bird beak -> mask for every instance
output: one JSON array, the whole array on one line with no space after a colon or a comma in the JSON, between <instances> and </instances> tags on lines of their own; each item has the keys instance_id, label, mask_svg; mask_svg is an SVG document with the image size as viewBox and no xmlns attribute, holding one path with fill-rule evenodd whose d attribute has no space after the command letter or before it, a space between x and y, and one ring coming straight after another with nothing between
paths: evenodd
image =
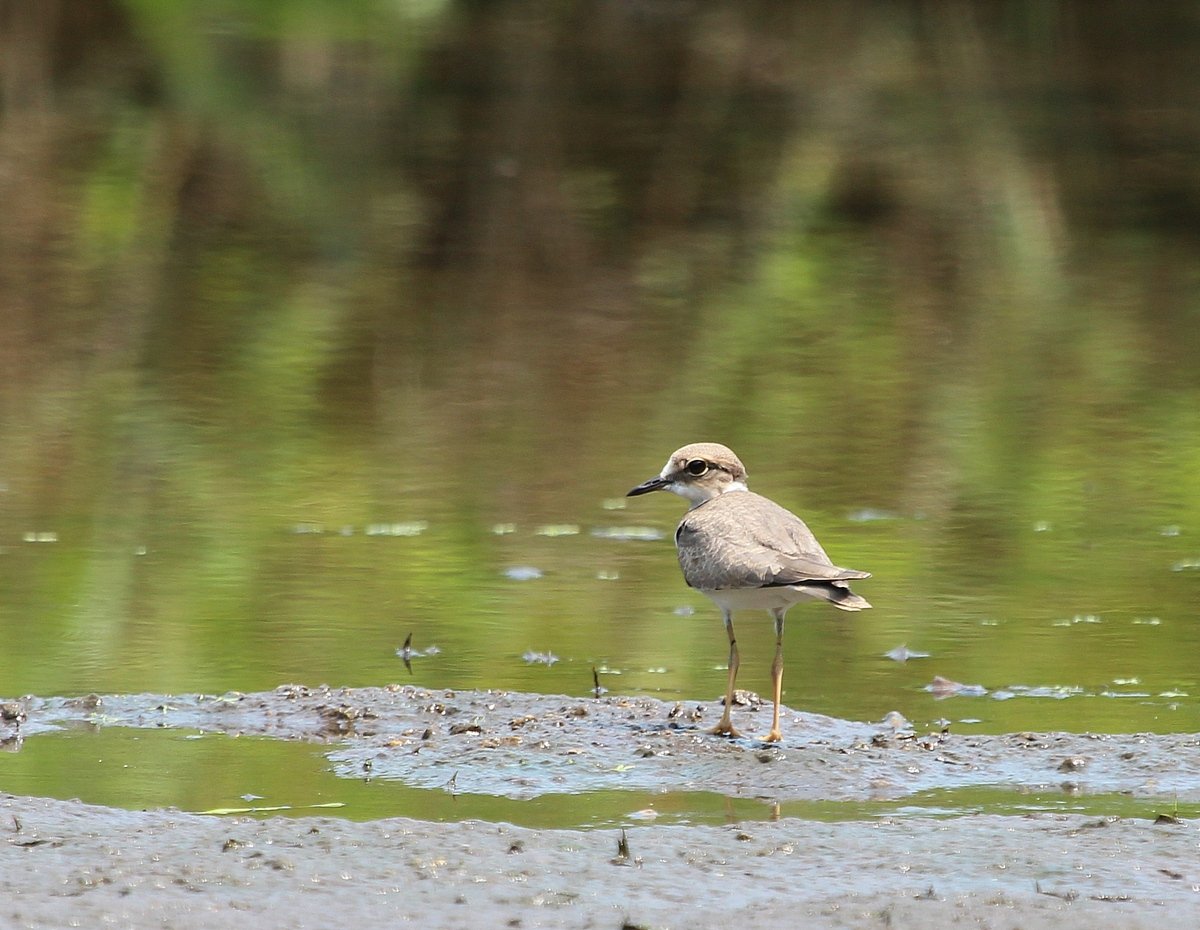
<instances>
[{"instance_id":1,"label":"bird beak","mask_svg":"<svg viewBox=\"0 0 1200 930\"><path fill-rule=\"evenodd\" d=\"M672 483L670 479L659 476L655 476L627 492L627 496L636 496L648 493L657 490L662 489Z\"/></svg>"}]
</instances>

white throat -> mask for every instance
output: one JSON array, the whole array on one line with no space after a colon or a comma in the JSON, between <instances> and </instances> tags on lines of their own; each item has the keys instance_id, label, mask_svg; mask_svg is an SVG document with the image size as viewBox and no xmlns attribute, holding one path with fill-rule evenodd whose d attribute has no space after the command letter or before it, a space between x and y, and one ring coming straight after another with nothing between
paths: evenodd
<instances>
[{"instance_id":1,"label":"white throat","mask_svg":"<svg viewBox=\"0 0 1200 930\"><path fill-rule=\"evenodd\" d=\"M717 488L705 487L681 481L675 481L667 485L663 489L687 499L693 508L722 494L748 490L746 482L734 480Z\"/></svg>"}]
</instances>

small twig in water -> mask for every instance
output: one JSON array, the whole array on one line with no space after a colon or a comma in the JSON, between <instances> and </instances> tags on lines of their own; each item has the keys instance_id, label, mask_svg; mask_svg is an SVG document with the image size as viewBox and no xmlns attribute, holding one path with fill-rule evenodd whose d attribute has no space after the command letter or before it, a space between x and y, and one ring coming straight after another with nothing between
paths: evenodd
<instances>
[{"instance_id":1,"label":"small twig in water","mask_svg":"<svg viewBox=\"0 0 1200 930\"><path fill-rule=\"evenodd\" d=\"M1075 901L1079 896L1078 892L1071 890L1064 892L1060 892L1042 889L1039 882L1035 882L1035 889L1038 894L1054 897L1069 902Z\"/></svg>"},{"instance_id":2,"label":"small twig in water","mask_svg":"<svg viewBox=\"0 0 1200 930\"><path fill-rule=\"evenodd\" d=\"M412 674L411 658L412 654L411 643L413 635L411 631L406 638L400 653L403 662L411 677Z\"/></svg>"}]
</instances>

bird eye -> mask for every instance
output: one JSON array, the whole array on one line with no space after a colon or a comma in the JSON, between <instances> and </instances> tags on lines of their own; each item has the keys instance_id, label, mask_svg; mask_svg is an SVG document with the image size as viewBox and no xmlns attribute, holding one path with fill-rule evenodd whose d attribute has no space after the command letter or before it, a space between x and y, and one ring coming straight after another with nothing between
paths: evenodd
<instances>
[{"instance_id":1,"label":"bird eye","mask_svg":"<svg viewBox=\"0 0 1200 930\"><path fill-rule=\"evenodd\" d=\"M704 475L709 469L709 465L704 461L699 459L695 459L688 462L685 467L687 472L692 476L697 477Z\"/></svg>"}]
</instances>

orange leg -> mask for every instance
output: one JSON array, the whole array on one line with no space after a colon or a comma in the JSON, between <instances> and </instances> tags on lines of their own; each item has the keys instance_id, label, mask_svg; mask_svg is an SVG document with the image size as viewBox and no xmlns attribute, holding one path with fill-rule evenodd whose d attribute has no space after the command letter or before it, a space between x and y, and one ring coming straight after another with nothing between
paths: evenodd
<instances>
[{"instance_id":1,"label":"orange leg","mask_svg":"<svg viewBox=\"0 0 1200 930\"><path fill-rule=\"evenodd\" d=\"M775 656L771 668L771 672L773 692L773 714L771 730L762 740L766 742L777 742L783 739L779 724L783 666L783 637L785 609L781 611L773 610L777 640Z\"/></svg>"},{"instance_id":2,"label":"orange leg","mask_svg":"<svg viewBox=\"0 0 1200 930\"><path fill-rule=\"evenodd\" d=\"M730 645L728 679L723 712L720 722L713 728L712 733L738 738L742 735L731 723L731 711L733 700L733 694L739 663L739 656L732 624L732 616L730 612L723 610L723 618Z\"/></svg>"}]
</instances>

